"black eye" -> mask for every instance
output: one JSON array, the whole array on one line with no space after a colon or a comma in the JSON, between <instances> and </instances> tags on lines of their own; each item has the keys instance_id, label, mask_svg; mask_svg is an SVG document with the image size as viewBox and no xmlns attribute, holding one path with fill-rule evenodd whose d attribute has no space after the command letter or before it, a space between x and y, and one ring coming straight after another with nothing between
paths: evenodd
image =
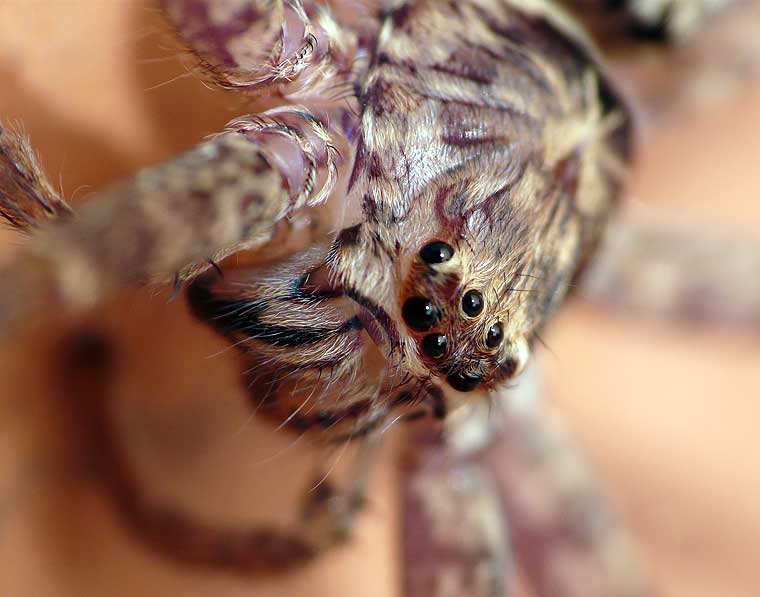
<instances>
[{"instance_id":1,"label":"black eye","mask_svg":"<svg viewBox=\"0 0 760 597\"><path fill-rule=\"evenodd\" d=\"M447 382L456 390L462 392L468 392L474 390L480 383L482 378L480 375L469 373L458 373L447 376Z\"/></svg>"},{"instance_id":2,"label":"black eye","mask_svg":"<svg viewBox=\"0 0 760 597\"><path fill-rule=\"evenodd\" d=\"M496 348L501 342L503 338L503 327L501 323L497 322L490 327L487 333L485 343L488 348Z\"/></svg>"},{"instance_id":3,"label":"black eye","mask_svg":"<svg viewBox=\"0 0 760 597\"><path fill-rule=\"evenodd\" d=\"M432 357L439 357L445 353L447 346L447 339L445 335L436 333L426 335L422 342L422 349L425 354Z\"/></svg>"},{"instance_id":4,"label":"black eye","mask_svg":"<svg viewBox=\"0 0 760 597\"><path fill-rule=\"evenodd\" d=\"M420 250L419 255L423 261L429 264L436 264L449 261L453 257L454 249L448 244L441 241L435 241L426 245Z\"/></svg>"},{"instance_id":5,"label":"black eye","mask_svg":"<svg viewBox=\"0 0 760 597\"><path fill-rule=\"evenodd\" d=\"M429 300L419 297L412 297L405 302L402 309L402 315L405 322L413 329L420 331L428 331L437 321L437 315L433 305Z\"/></svg>"},{"instance_id":6,"label":"black eye","mask_svg":"<svg viewBox=\"0 0 760 597\"><path fill-rule=\"evenodd\" d=\"M482 294L476 290L471 290L466 292L462 299L462 308L465 314L471 317L474 317L478 315L483 311L484 305L484 300Z\"/></svg>"}]
</instances>

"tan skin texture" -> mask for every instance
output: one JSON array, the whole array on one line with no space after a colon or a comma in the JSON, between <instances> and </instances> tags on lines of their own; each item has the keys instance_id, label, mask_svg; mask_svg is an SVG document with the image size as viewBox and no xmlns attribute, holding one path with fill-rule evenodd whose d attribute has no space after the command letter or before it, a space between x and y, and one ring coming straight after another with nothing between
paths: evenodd
<instances>
[{"instance_id":1,"label":"tan skin texture","mask_svg":"<svg viewBox=\"0 0 760 597\"><path fill-rule=\"evenodd\" d=\"M652 320L646 322L577 303L567 307L546 338L555 356L545 355L551 395L634 531L667 597L751 596L760 584L756 562L760 533L760 465L757 461L760 414L757 335L717 329L689 330ZM356 540L302 571L281 578L244 580L170 566L126 537L97 484L89 481L70 446L66 414L50 379L37 373L46 355L51 357L50 330L42 331L31 346L18 347L0 361L4 388L0 394L0 563L0 584L14 595L251 595L311 595L369 595L396 595L394 475L388 454L373 486L369 512L362 517ZM146 89L183 73L162 45L159 18L144 8L149 2L13 2L0 4L0 114L23 120L54 181L60 173L67 197L84 184L96 188L184 149L240 112L235 101L186 77L153 90ZM238 521L254 511L264 520L281 516L279 495L297 492L308 484L307 445L302 442L266 464L253 466L292 442L281 434L268 439L247 418L231 354L205 359L224 345L190 321L182 305L144 297L128 297L109 310L106 325L117 333L125 346L118 408L141 472L171 487L171 498ZM751 156L760 155L760 141L747 123L760 121L760 86L756 85L702 112L684 112L649 134L632 185L632 195L733 229L760 230L760 174ZM11 250L12 234L0 235L4 257ZM165 63L140 61L166 57ZM73 203L87 196L80 189Z\"/></svg>"}]
</instances>

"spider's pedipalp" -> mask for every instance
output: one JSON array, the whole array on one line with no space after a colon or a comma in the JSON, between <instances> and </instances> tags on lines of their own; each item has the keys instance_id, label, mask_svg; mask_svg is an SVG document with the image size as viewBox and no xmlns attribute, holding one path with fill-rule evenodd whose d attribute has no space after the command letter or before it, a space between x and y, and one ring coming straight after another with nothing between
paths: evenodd
<instances>
[{"instance_id":1,"label":"spider's pedipalp","mask_svg":"<svg viewBox=\"0 0 760 597\"><path fill-rule=\"evenodd\" d=\"M502 438L488 449L485 459L499 487L508 516L512 541L519 563L536 595L542 597L570 597L580 595L587 597L651 597L654 593L648 573L620 519L607 505L606 498L577 448L562 428L546 412L521 412L508 413Z\"/></svg>"},{"instance_id":2,"label":"spider's pedipalp","mask_svg":"<svg viewBox=\"0 0 760 597\"><path fill-rule=\"evenodd\" d=\"M407 451L405 539L407 552L404 561L404 581L410 596L436 595L441 586L441 562L445 562L448 583L456 583L456 595L492 597L513 593L507 589L513 584L516 565L537 597L651 597L653 593L646 571L617 515L610 510L587 465L564 430L540 406L543 396L537 376L541 369L533 363L517 386L494 393L490 404L474 402L447 421L445 441L430 441L430 434L418 434Z\"/></svg>"},{"instance_id":3,"label":"spider's pedipalp","mask_svg":"<svg viewBox=\"0 0 760 597\"><path fill-rule=\"evenodd\" d=\"M498 488L489 474L479 463L469 459L462 459L451 453L434 434L416 434L405 454L405 480L403 492L403 594L412 597L434 597L441 594L464 595L471 597L499 597L512 594L516 578L513 552L508 536L506 514Z\"/></svg>"}]
</instances>

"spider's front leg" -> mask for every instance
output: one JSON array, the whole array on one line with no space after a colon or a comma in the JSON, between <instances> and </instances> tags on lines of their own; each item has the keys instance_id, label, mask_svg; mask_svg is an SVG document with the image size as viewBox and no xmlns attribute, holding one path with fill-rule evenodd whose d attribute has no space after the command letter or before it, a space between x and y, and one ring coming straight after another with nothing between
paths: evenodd
<instances>
[{"instance_id":1,"label":"spider's front leg","mask_svg":"<svg viewBox=\"0 0 760 597\"><path fill-rule=\"evenodd\" d=\"M46 186L25 184L16 173L25 169L13 168L2 189L10 189L7 216L20 229L34 232L20 258L6 268L2 298L6 302L0 316L9 321L50 298L40 291L50 289L64 307L84 307L128 284L158 277L166 280L192 278L212 262L240 249L269 239L278 221L301 208L325 200L337 178L339 158L332 141L340 143L340 131L329 131L316 116L302 108L284 108L234 121L225 132L172 161L143 172L134 179L101 196L75 218L61 218L37 230L38 215L51 200L40 193ZM323 482L320 492L310 492L304 511L304 526L297 530L254 528L240 531L208 525L163 504L151 503L130 471L128 459L114 443L107 407L113 389L109 381L108 351L102 345L96 350L71 350L64 383L73 402L81 403L81 420L91 438L92 454L100 454L103 472L129 525L170 555L188 561L238 570L275 569L298 564L345 537L364 494L361 478L343 496ZM1 147L10 164L31 163L31 153L19 137L4 133ZM354 347L348 334L343 349L335 344L333 356L345 375L358 375L347 357ZM269 343L274 348L299 343L297 330ZM372 450L366 449L357 457L359 470L367 469ZM326 414L307 413L323 427L327 422ZM308 300L302 307L308 317L314 314ZM203 286L200 280L191 293L195 297ZM318 378L330 367L323 361ZM263 326L265 336L277 330ZM266 299L276 287L266 287ZM275 371L285 374L284 362ZM347 325L345 333L358 326Z\"/></svg>"},{"instance_id":2,"label":"spider's front leg","mask_svg":"<svg viewBox=\"0 0 760 597\"><path fill-rule=\"evenodd\" d=\"M357 37L339 26L327 12L296 0L165 0L162 5L184 41L200 62L202 73L221 86L248 92L279 83L279 93L310 100L318 108L314 111L290 106L235 120L229 129L167 163L144 170L133 179L101 194L76 218L37 231L17 261L4 269L0 286L0 329L6 329L10 322L53 301L65 307L86 307L127 285L149 281L181 282L207 269L210 263L270 239L275 224L301 207L325 200L336 180L338 156L335 145L348 153L358 120L348 104L335 107L353 86L360 50ZM13 130L0 128L0 215L20 230L34 228L45 215L56 219L71 212L44 177L27 142Z\"/></svg>"},{"instance_id":3,"label":"spider's front leg","mask_svg":"<svg viewBox=\"0 0 760 597\"><path fill-rule=\"evenodd\" d=\"M331 132L306 109L277 109L234 121L226 131L168 162L145 170L130 180L100 194L74 218L61 218L36 230L14 262L4 267L0 287L0 328L7 329L9 324L52 301L65 309L85 308L129 285L152 281L177 282L191 278L226 256L269 240L277 222L304 206L324 200L336 178L338 159L332 140L341 133ZM38 191L50 186L45 182L34 187L23 178L24 164L34 163L28 147L13 130L0 130L0 147L5 163L0 210L5 218L25 230L38 223L41 213L52 215L44 204L53 205L68 216L69 210L63 201L55 203Z\"/></svg>"},{"instance_id":4,"label":"spider's front leg","mask_svg":"<svg viewBox=\"0 0 760 597\"><path fill-rule=\"evenodd\" d=\"M337 24L329 12L312 0L162 0L162 4L182 40L194 57L201 75L224 88L247 93L255 92L279 84L279 92L289 98L309 96L323 102L333 100L343 86L353 87L354 69L362 52L358 47L359 41L355 35ZM368 24L376 20L366 14Z\"/></svg>"}]
</instances>

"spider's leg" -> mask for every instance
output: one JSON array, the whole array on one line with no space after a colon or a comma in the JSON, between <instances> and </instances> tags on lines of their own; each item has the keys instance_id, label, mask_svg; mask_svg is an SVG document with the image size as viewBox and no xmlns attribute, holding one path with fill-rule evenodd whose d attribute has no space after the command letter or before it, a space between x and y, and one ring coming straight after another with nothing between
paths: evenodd
<instances>
[{"instance_id":1,"label":"spider's leg","mask_svg":"<svg viewBox=\"0 0 760 597\"><path fill-rule=\"evenodd\" d=\"M146 169L133 178L100 194L74 218L61 219L36 231L14 262L3 268L0 278L0 329L7 330L9 324L50 301L68 309L84 308L130 284L190 279L228 255L269 240L276 223L299 208L325 199L335 179L338 159L329 134L319 120L304 110L292 109L235 120L226 131L166 163Z\"/></svg>"},{"instance_id":2,"label":"spider's leg","mask_svg":"<svg viewBox=\"0 0 760 597\"><path fill-rule=\"evenodd\" d=\"M742 0L623 0L612 2L605 0L563 0L563 3L575 10L580 18L598 35L603 39L620 41L620 36L629 36L633 40L663 42L679 41L697 35L714 20L729 9L741 5Z\"/></svg>"},{"instance_id":3,"label":"spider's leg","mask_svg":"<svg viewBox=\"0 0 760 597\"><path fill-rule=\"evenodd\" d=\"M20 130L4 125L0 122L0 216L12 227L18 230L28 232L46 220L70 216L72 212L68 204L53 188L44 174L38 159L33 150L28 139Z\"/></svg>"},{"instance_id":4,"label":"spider's leg","mask_svg":"<svg viewBox=\"0 0 760 597\"><path fill-rule=\"evenodd\" d=\"M404 493L405 595L420 597L448 594L494 597L509 594L519 568L520 576L526 579L536 597L648 597L652 595L644 572L629 539L610 510L572 442L565 435L560 427L536 408L540 400L535 363L526 370L516 386L491 397L491 402L473 403L449 419L443 441L428 433L409 442Z\"/></svg>"},{"instance_id":5,"label":"spider's leg","mask_svg":"<svg viewBox=\"0 0 760 597\"><path fill-rule=\"evenodd\" d=\"M507 514L517 562L538 597L648 597L654 594L630 539L610 509L576 447L552 418L532 407L522 397L517 407L506 407L505 425L501 437L485 452L485 459L500 489Z\"/></svg>"},{"instance_id":6,"label":"spider's leg","mask_svg":"<svg viewBox=\"0 0 760 597\"><path fill-rule=\"evenodd\" d=\"M316 486L307 493L301 517L303 521L299 532L312 545L319 549L325 549L350 538L356 516L364 506L367 500L367 491L381 439L379 433L371 433L359 440L359 445L351 463L348 488L337 490L321 470L316 480Z\"/></svg>"},{"instance_id":7,"label":"spider's leg","mask_svg":"<svg viewBox=\"0 0 760 597\"><path fill-rule=\"evenodd\" d=\"M61 387L75 413L80 438L87 458L93 458L97 472L106 484L127 527L139 539L173 560L195 566L206 566L243 574L276 572L304 564L326 549L348 537L353 517L364 503L365 487L373 463L378 436L364 438L354 457L350 487L344 493L333 490L328 481L309 485L302 523L294 527L258 525L242 527L203 521L173 505L148 496L134 474L127 455L119 442L110 407L113 397L112 380L118 354L108 338L96 331L84 331L71 338L62 355Z\"/></svg>"},{"instance_id":8,"label":"spider's leg","mask_svg":"<svg viewBox=\"0 0 760 597\"><path fill-rule=\"evenodd\" d=\"M272 85L290 83L300 79L296 90L315 95L326 88L325 80L331 80L331 85L337 84L336 77L347 83L352 80L350 75L356 55L356 37L333 20L328 11L320 7L312 0L162 0L163 7L179 36L197 61L199 73L221 87L243 92L253 92ZM295 90L289 89L288 96Z\"/></svg>"},{"instance_id":9,"label":"spider's leg","mask_svg":"<svg viewBox=\"0 0 760 597\"><path fill-rule=\"evenodd\" d=\"M505 511L497 486L482 464L469 457L463 457L450 449L428 429L426 433L416 433L408 440L405 455L402 495L403 521L403 594L407 597L434 597L442 595L466 595L470 597L502 597L512 594L512 586L516 576Z\"/></svg>"},{"instance_id":10,"label":"spider's leg","mask_svg":"<svg viewBox=\"0 0 760 597\"><path fill-rule=\"evenodd\" d=\"M609 231L607 243L601 248L596 261L582 281L580 292L582 296L604 305L668 317L676 320L727 323L756 327L760 324L760 243L755 239L735 233L728 233L681 223L648 221L631 217L622 219Z\"/></svg>"}]
</instances>

